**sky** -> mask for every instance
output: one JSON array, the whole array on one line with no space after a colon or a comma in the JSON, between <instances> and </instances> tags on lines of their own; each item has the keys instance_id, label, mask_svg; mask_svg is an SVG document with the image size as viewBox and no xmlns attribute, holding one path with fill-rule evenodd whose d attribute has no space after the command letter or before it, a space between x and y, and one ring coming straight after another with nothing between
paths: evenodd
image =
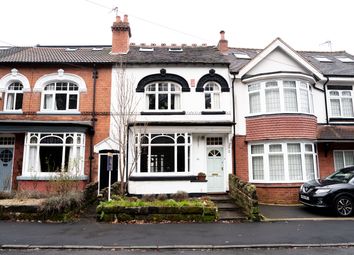
<instances>
[{"instance_id":1,"label":"sky","mask_svg":"<svg viewBox=\"0 0 354 255\"><path fill-rule=\"evenodd\" d=\"M224 30L230 47L257 48L264 48L279 36L289 45L296 50L332 51L345 50L354 55L354 16L353 11L354 1L350 0L194 0L179 0L175 1L167 0L0 0L0 46L7 46L62 45L111 45L111 27L117 12L111 10L118 6L118 16L128 15L132 33L131 42L138 44L142 43L171 44L200 44L216 45L220 37L220 31Z\"/></svg>"}]
</instances>

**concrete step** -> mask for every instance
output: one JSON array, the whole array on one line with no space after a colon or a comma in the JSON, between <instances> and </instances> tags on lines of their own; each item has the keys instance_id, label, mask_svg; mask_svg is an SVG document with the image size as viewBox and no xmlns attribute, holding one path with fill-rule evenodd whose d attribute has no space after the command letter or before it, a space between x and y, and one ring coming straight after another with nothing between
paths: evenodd
<instances>
[{"instance_id":1,"label":"concrete step","mask_svg":"<svg viewBox=\"0 0 354 255\"><path fill-rule=\"evenodd\" d=\"M219 211L225 211L236 210L240 208L236 205L236 204L231 201L232 202L217 202L215 203L218 208Z\"/></svg>"},{"instance_id":2,"label":"concrete step","mask_svg":"<svg viewBox=\"0 0 354 255\"><path fill-rule=\"evenodd\" d=\"M240 209L232 211L219 211L219 221L243 221L247 219L247 217L242 213Z\"/></svg>"}]
</instances>

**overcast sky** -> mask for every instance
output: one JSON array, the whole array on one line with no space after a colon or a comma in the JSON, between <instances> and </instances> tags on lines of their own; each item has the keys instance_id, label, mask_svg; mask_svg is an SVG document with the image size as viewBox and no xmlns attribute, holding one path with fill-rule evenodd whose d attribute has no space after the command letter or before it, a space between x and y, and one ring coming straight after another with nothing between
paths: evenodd
<instances>
[{"instance_id":1,"label":"overcast sky","mask_svg":"<svg viewBox=\"0 0 354 255\"><path fill-rule=\"evenodd\" d=\"M132 32L131 42L138 43L154 43L201 44L216 45L220 37L219 32L225 30L229 45L233 47L264 48L277 37L281 38L292 47L297 50L317 50L322 51L337 50L345 50L354 55L354 0L197 0L39 0L0 0L0 45L31 46L38 44L45 45L111 45L111 25L115 18L115 13L111 8L118 7L118 15L128 14ZM326 42L331 41L331 46Z\"/></svg>"}]
</instances>

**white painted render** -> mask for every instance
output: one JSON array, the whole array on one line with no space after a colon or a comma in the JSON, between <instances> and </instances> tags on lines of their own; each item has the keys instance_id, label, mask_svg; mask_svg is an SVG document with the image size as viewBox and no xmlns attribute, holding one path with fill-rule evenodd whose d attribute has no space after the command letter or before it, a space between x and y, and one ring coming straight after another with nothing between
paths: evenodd
<instances>
[{"instance_id":1,"label":"white painted render","mask_svg":"<svg viewBox=\"0 0 354 255\"><path fill-rule=\"evenodd\" d=\"M207 193L207 182L202 182L180 181L166 181L130 181L128 185L129 193L132 194L172 194L178 191L183 191L189 193Z\"/></svg>"}]
</instances>

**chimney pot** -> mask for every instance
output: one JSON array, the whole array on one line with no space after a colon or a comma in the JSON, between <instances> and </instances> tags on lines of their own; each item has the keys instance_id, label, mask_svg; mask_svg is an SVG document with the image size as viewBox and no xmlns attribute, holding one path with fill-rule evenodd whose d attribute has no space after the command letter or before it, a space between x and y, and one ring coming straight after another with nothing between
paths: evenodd
<instances>
[{"instance_id":1,"label":"chimney pot","mask_svg":"<svg viewBox=\"0 0 354 255\"><path fill-rule=\"evenodd\" d=\"M124 17L123 21L126 22L128 22L128 15L125 14Z\"/></svg>"},{"instance_id":2,"label":"chimney pot","mask_svg":"<svg viewBox=\"0 0 354 255\"><path fill-rule=\"evenodd\" d=\"M116 22L119 23L121 22L121 17L120 16L116 16Z\"/></svg>"}]
</instances>

